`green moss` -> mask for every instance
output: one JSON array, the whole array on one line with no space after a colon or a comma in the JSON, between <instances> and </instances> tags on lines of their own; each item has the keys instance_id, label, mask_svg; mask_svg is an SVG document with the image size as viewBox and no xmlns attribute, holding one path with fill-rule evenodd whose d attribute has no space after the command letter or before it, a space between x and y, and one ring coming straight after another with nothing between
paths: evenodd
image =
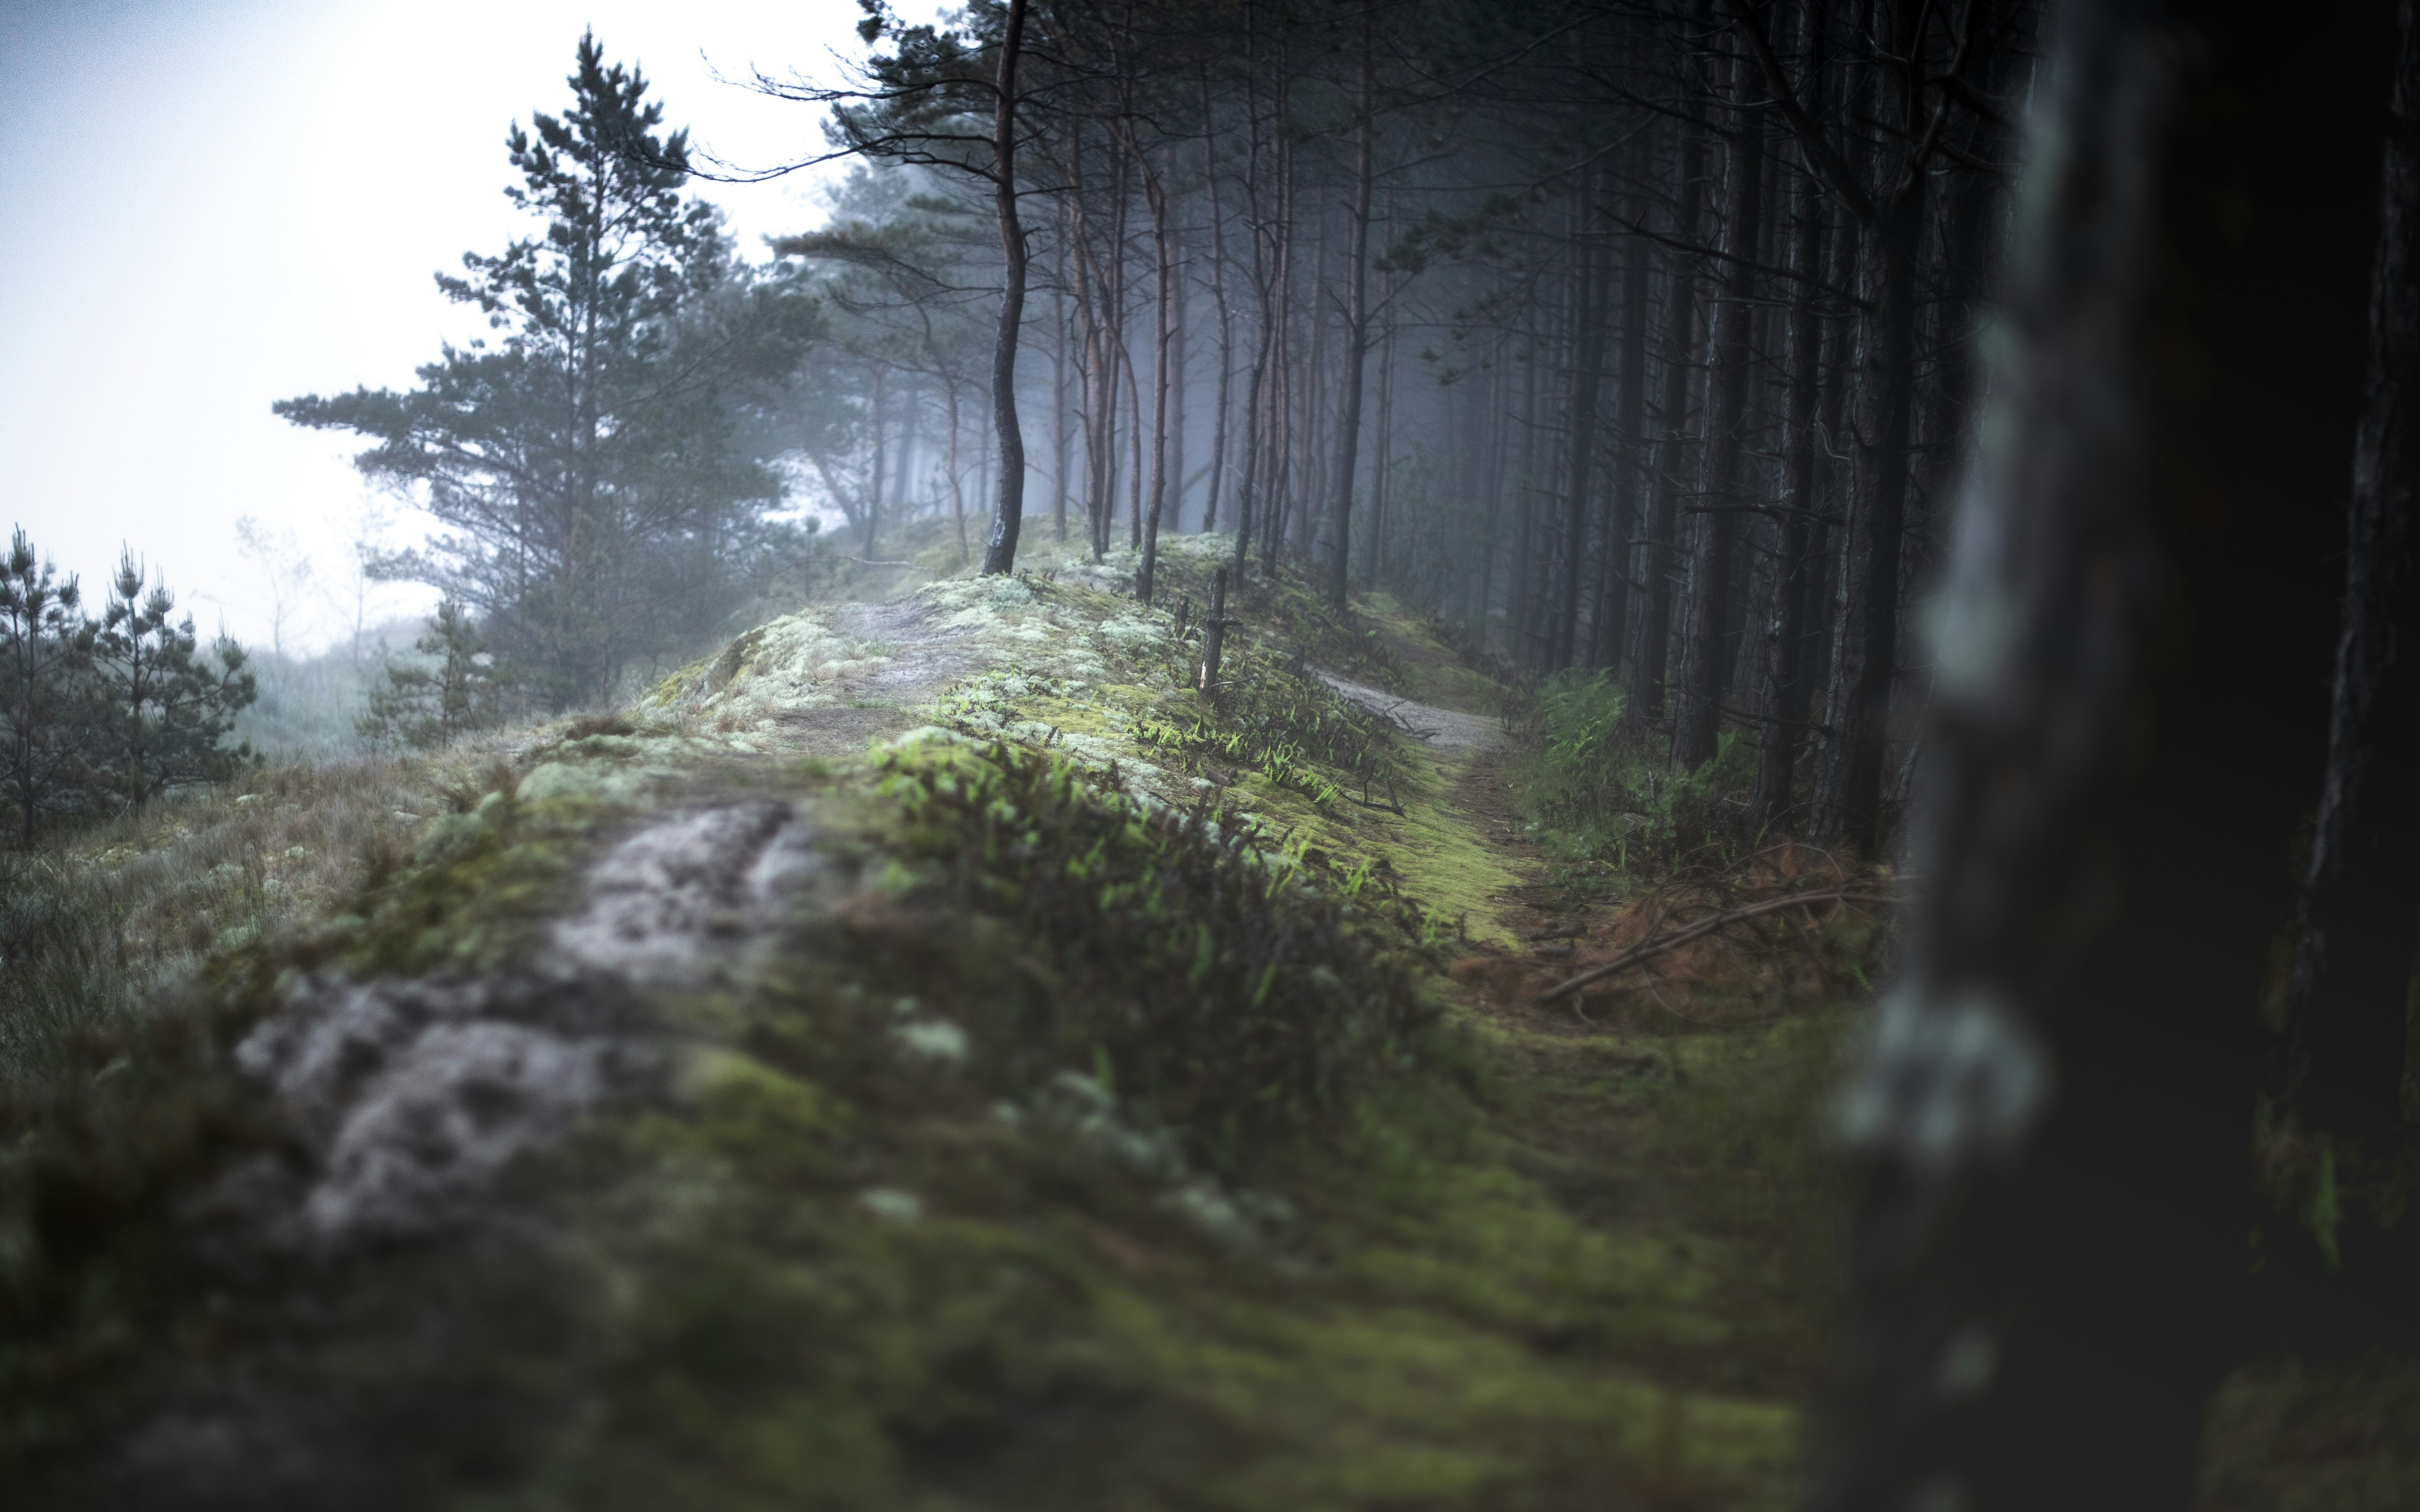
<instances>
[{"instance_id":1,"label":"green moss","mask_svg":"<svg viewBox=\"0 0 2420 1512\"><path fill-rule=\"evenodd\" d=\"M1134 737L1137 719L1182 702L1187 656L1128 601L1081 580L946 590L1006 658L939 710L960 733L905 736L866 765L731 765L712 743L595 730L538 753L563 775L473 792L297 951L251 945L225 968L229 1025L265 1007L285 966L407 974L508 962L562 906L603 825L658 794L811 793L831 889L799 910L762 975L656 1001L675 1076L661 1098L613 1111L515 1174L516 1213L537 1241L377 1253L317 1274L306 1289L271 1268L208 1297L164 1203L106 1232L70 1293L108 1326L75 1343L36 1328L0 1336L0 1409L46 1404L52 1447L142 1408L142 1381L256 1373L345 1420L390 1426L377 1450L431 1504L893 1508L1538 1508L1644 1501L1775 1508L1792 1498L1812 1284L1789 1279L1794 1220L1760 1221L1757 1196L1807 1172L1798 1142L1818 1036L1577 1034L1460 1009L1436 1026L1444 948L1511 940L1501 905L1527 876L1460 809L1470 756L1390 748L1398 813L1240 769L1223 788ZM257 1142L221 1035L141 1062L129 1087L186 1088L224 1132L182 1134L178 1160L128 1163L154 1196L190 1188ZM1266 602L1340 657L1364 636L1374 666L1435 702L1485 708L1439 640L1392 605L1338 623L1293 582ZM68 1359L89 1394L45 1393ZM1172 584L1208 558L1179 548Z\"/></svg>"}]
</instances>

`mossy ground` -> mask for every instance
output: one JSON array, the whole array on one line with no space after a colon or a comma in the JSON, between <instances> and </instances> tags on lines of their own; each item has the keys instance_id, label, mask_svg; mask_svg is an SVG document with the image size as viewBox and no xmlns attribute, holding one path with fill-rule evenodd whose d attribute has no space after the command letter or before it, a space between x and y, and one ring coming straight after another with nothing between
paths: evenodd
<instances>
[{"instance_id":1,"label":"mossy ground","mask_svg":"<svg viewBox=\"0 0 2420 1512\"><path fill-rule=\"evenodd\" d=\"M941 727L856 759L810 758L784 743L778 681L911 655L792 625L781 666L709 657L622 725L551 730L423 775L385 773L316 903L218 943L183 1004L46 1039L41 1085L9 1105L0 1194L0 1393L7 1475L60 1504L187 1505L211 1490L189 1444L221 1433L229 1504L530 1506L937 1508L1778 1507L1792 1502L1839 1255L1831 1170L1809 1130L1859 995L1852 972L1741 972L1714 957L1677 959L1658 990L1541 1007L1530 996L1572 964L1558 935L1620 938L1662 878L1641 865L1558 880L1520 749L1441 751L1372 734L1286 669L1304 657L1444 709L1497 714L1505 692L1417 616L1380 597L1341 618L1290 579L1239 593L1242 697L1203 701L1165 625L1169 598L1202 592L1214 545L1175 546L1159 612L1118 594L1131 563L1051 563L1018 586L939 583L925 614L974 665L919 712ZM316 1258L250 1242L204 1201L219 1173L292 1141L226 1058L294 969L367 975L512 970L600 844L651 812L744 794L794 806L828 869L759 974L657 994L651 1010L677 1071L664 1095L615 1107L511 1177L511 1223L478 1235ZM2398 1506L2396 1366L2348 1412L2335 1378L2247 1374L2220 1407L2236 1432L2214 1461L2209 1505ZM1348 1025L1268 1119L1211 1116L1286 1039L1286 1024ZM1199 968L1187 918L1248 881L1279 928L1250 960ZM2353 1466L2279 1481L2281 1458L2233 1452L2261 1433L2288 1445L2365 1422ZM1303 736L1290 756L1260 731L1245 762L1164 733L1184 719L1223 739L1254 718ZM310 784L284 777L225 822L276 812L283 856ZM1874 942L1854 930L1818 947L1853 966ZM1341 760L1392 781L1367 798ZM185 1482L144 1482L141 1465L172 1461ZM440 817L396 832L403 803Z\"/></svg>"},{"instance_id":2,"label":"mossy ground","mask_svg":"<svg viewBox=\"0 0 2420 1512\"><path fill-rule=\"evenodd\" d=\"M571 730L448 775L459 810L378 851L309 920L223 949L171 1054L109 1032L84 1036L48 1093L12 1110L10 1321L0 1388L16 1415L9 1458L61 1496L174 1505L177 1496L96 1465L229 1383L345 1445L395 1504L1263 1507L1783 1504L1792 1495L1814 1316L1783 1234L1739 1194L1774 1180L1798 1095L1787 1074L1757 1095L1783 1111L1740 1123L1711 1110L1792 1055L1772 1036L1711 1045L1527 1020L1434 969L1456 952L1513 961L1532 866L1487 814L1491 757L1390 747L1385 805L1144 741L1149 716L1226 716L1182 686L1187 654L1081 571L1029 584L1028 603L953 608L982 633L1079 632L1082 666L997 666L936 711L966 731L869 764L786 760L752 733ZM506 969L573 886L583 856L634 811L732 790L781 796L809 817L841 882L758 981L672 994L658 1006L684 1069L669 1096L604 1118L515 1176L513 1235L309 1260L246 1249L193 1213L211 1172L286 1138L225 1068L226 1051L294 968L368 975ZM1083 969L1053 928L941 887L898 785L919 772L999 765L1021 743L1067 754L1090 791L1146 826L1189 804L1249 823L1255 866L1285 869L1381 956L1333 953L1331 996L1403 999L1348 1072L1247 1153L1174 1137L1183 1102L1147 1103L1101 1043L1009 1055L1038 1006L1110 1024L1130 999L1113 964ZM1342 621L1283 583L1311 656L1445 706L1483 707L1489 696L1414 619L1382 605ZM155 1116L136 1148L81 1134L140 1098ZM1277 679L1300 639L1237 646L1250 675ZM1419 959L1415 979L1371 974L1380 958Z\"/></svg>"}]
</instances>

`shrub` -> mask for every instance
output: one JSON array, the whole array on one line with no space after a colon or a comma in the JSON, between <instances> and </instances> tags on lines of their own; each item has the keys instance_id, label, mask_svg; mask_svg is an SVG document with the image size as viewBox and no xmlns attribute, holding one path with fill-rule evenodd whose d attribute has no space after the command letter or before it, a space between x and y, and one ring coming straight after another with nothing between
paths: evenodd
<instances>
[{"instance_id":1,"label":"shrub","mask_svg":"<svg viewBox=\"0 0 2420 1512\"><path fill-rule=\"evenodd\" d=\"M907 856L922 866L908 897L996 918L1047 957L1047 980L1028 995L999 1041L1057 1057L1060 1065L1095 1072L1131 1104L1184 1134L1196 1155L1231 1170L1273 1142L1325 1123L1342 1110L1360 1079L1401 1062L1418 1028L1435 1015L1422 986L1423 966L1439 961L1438 943L1427 917L1362 871L1347 873L1311 852L1267 852L1254 828L1226 811L1180 811L1096 788L1077 767L1016 748L995 744L977 761L892 757L882 780L905 810Z\"/></svg>"},{"instance_id":2,"label":"shrub","mask_svg":"<svg viewBox=\"0 0 2420 1512\"><path fill-rule=\"evenodd\" d=\"M1314 677L1291 673L1239 647L1227 657L1212 709L1194 703L1190 697L1164 711L1136 717L1127 733L1141 745L1248 767L1323 806L1350 792L1366 805L1398 807L1394 785L1401 759L1389 726L1382 717L1345 699Z\"/></svg>"},{"instance_id":3,"label":"shrub","mask_svg":"<svg viewBox=\"0 0 2420 1512\"><path fill-rule=\"evenodd\" d=\"M1526 815L1551 851L1564 860L1606 863L1625 872L1646 864L1667 869L1711 849L1723 861L1745 841L1744 791L1752 778L1753 745L1734 730L1720 733L1715 758L1693 771L1674 771L1657 733L1626 717L1622 692L1603 671L1566 671L1543 681L1527 705L1523 725L1528 752L1515 774Z\"/></svg>"}]
</instances>

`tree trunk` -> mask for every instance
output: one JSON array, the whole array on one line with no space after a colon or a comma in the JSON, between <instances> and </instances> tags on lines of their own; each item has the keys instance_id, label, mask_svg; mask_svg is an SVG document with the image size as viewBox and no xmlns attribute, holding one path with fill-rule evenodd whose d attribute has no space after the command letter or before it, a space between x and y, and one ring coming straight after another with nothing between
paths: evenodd
<instances>
[{"instance_id":1,"label":"tree trunk","mask_svg":"<svg viewBox=\"0 0 2420 1512\"><path fill-rule=\"evenodd\" d=\"M1854 379L1855 341L1861 317L1845 304L1826 318L1823 385L1818 424L1823 454L1818 460L1818 486L1823 501L1817 557L1821 568L1814 618L1808 636L1810 705L1821 712L1820 741L1809 762L1805 834L1823 836L1838 833L1843 743L1839 734L1848 699L1847 673L1855 659L1848 649L1856 632L1849 547L1854 534L1857 503L1854 482L1838 454L1846 442L1845 418ZM1836 280L1850 284L1862 231L1852 215L1838 214L1830 262Z\"/></svg>"},{"instance_id":2,"label":"tree trunk","mask_svg":"<svg viewBox=\"0 0 2420 1512\"><path fill-rule=\"evenodd\" d=\"M1068 491L1065 472L1068 457L1066 357L1068 335L1063 287L1054 283L1052 293L1054 328L1053 366L1053 475L1055 538L1063 544L1066 534L1066 509Z\"/></svg>"},{"instance_id":3,"label":"tree trunk","mask_svg":"<svg viewBox=\"0 0 2420 1512\"><path fill-rule=\"evenodd\" d=\"M871 397L873 438L873 471L865 506L863 557L869 563L876 559L883 493L886 485L887 434L886 371L878 363L875 367Z\"/></svg>"},{"instance_id":4,"label":"tree trunk","mask_svg":"<svg viewBox=\"0 0 2420 1512\"><path fill-rule=\"evenodd\" d=\"M1761 730L1751 802L1751 824L1761 831L1781 824L1791 810L1808 698L1807 626L1815 567L1813 539L1820 502L1817 492L1820 439L1816 429L1822 371L1824 203L1816 180L1803 173L1798 179L1796 239L1792 266L1802 277L1792 309L1787 473L1775 609L1767 647L1767 716Z\"/></svg>"},{"instance_id":5,"label":"tree trunk","mask_svg":"<svg viewBox=\"0 0 2420 1512\"><path fill-rule=\"evenodd\" d=\"M1565 507L1562 585L1549 659L1555 671L1574 666L1579 656L1579 606L1590 512L1588 507L1606 330L1609 262L1596 234L1598 186L1593 173L1583 178L1577 224L1580 235L1576 248L1573 396L1562 493Z\"/></svg>"},{"instance_id":6,"label":"tree trunk","mask_svg":"<svg viewBox=\"0 0 2420 1512\"><path fill-rule=\"evenodd\" d=\"M1663 363L1665 382L1658 425L1662 435L1655 452L1655 489L1645 553L1647 601L1627 702L1630 718L1659 721L1664 716L1672 612L1673 557L1680 500L1685 488L1686 425L1691 376L1696 356L1697 264L1693 254L1675 250L1669 278ZM1700 202L1704 193L1704 131L1693 107L1691 117L1682 123L1680 192L1672 215L1671 240L1681 248L1698 240Z\"/></svg>"},{"instance_id":7,"label":"tree trunk","mask_svg":"<svg viewBox=\"0 0 2420 1512\"><path fill-rule=\"evenodd\" d=\"M1625 654L1634 540L1638 531L1639 505L1647 445L1643 433L1645 369L1649 311L1649 245L1645 237L1634 234L1626 239L1622 260L1622 337L1619 360L1616 436L1621 460L1612 479L1612 507L1605 565L1604 612L1597 638L1595 665L1617 671ZM1633 190L1629 201L1631 220L1644 225L1648 193L1643 186ZM1634 180L1643 179L1643 153L1634 152L1630 169Z\"/></svg>"},{"instance_id":8,"label":"tree trunk","mask_svg":"<svg viewBox=\"0 0 2420 1512\"><path fill-rule=\"evenodd\" d=\"M1372 540L1368 582L1373 588L1383 587L1386 574L1385 560L1393 457L1394 388L1397 329L1394 304L1398 277L1391 268L1383 279L1380 301L1381 332L1379 339L1377 408L1373 431L1374 453L1373 477Z\"/></svg>"},{"instance_id":9,"label":"tree trunk","mask_svg":"<svg viewBox=\"0 0 2420 1512\"><path fill-rule=\"evenodd\" d=\"M1203 139L1203 169L1208 198L1211 239L1211 285L1218 327L1218 373L1213 424L1212 452L1202 528L1205 534L1217 530L1222 486L1227 469L1231 388L1234 366L1231 316L1225 291L1224 271L1226 258L1214 131L1205 129ZM1207 63L1202 69L1202 116L1205 124L1214 119Z\"/></svg>"},{"instance_id":10,"label":"tree trunk","mask_svg":"<svg viewBox=\"0 0 2420 1512\"><path fill-rule=\"evenodd\" d=\"M1203 625L1203 655L1197 681L1197 689L1206 695L1215 689L1218 678L1224 634L1228 622L1225 612L1229 570L1224 564L1215 569L1209 616Z\"/></svg>"},{"instance_id":11,"label":"tree trunk","mask_svg":"<svg viewBox=\"0 0 2420 1512\"><path fill-rule=\"evenodd\" d=\"M1359 125L1350 243L1346 322L1331 517L1334 522L1333 559L1327 594L1331 607L1341 611L1346 605L1350 585L1351 517L1357 460L1369 331L1367 287L1369 235L1374 169L1374 55L1372 33L1374 0L1363 0L1359 16Z\"/></svg>"},{"instance_id":12,"label":"tree trunk","mask_svg":"<svg viewBox=\"0 0 2420 1512\"><path fill-rule=\"evenodd\" d=\"M2420 468L2413 405L2420 402L2420 41L2406 0L2381 201L2381 223L2371 294L2367 399L2356 442L2327 763L2301 906L2299 939L2287 999L2288 1107L2302 1124L2333 1139L2342 1189L2390 1170L2404 1140L2401 1092L2407 1059L2407 998L2420 931L2420 874L2412 862L2420 829L2420 542L2415 542L2413 512Z\"/></svg>"},{"instance_id":13,"label":"tree trunk","mask_svg":"<svg viewBox=\"0 0 2420 1512\"><path fill-rule=\"evenodd\" d=\"M1687 695L1675 721L1670 759L1682 770L1695 769L1715 756L1721 715L1731 679L1732 658L1725 654L1736 567L1734 557L1746 501L1741 484L1749 368L1754 364L1756 264L1760 250L1763 204L1764 110L1745 103L1761 94L1742 63L1732 85L1741 103L1733 126L1726 235L1730 259L1712 332L1714 367L1709 386L1705 507L1693 572L1693 642Z\"/></svg>"},{"instance_id":14,"label":"tree trunk","mask_svg":"<svg viewBox=\"0 0 2420 1512\"><path fill-rule=\"evenodd\" d=\"M1159 531L1169 491L1173 349L1176 342L1177 255L1164 186L1129 128L1128 146L1143 182L1153 229L1156 264L1155 393L1153 410L1153 439L1147 520L1142 532L1141 560L1137 585L1137 598L1147 607L1153 601Z\"/></svg>"},{"instance_id":15,"label":"tree trunk","mask_svg":"<svg viewBox=\"0 0 2420 1512\"><path fill-rule=\"evenodd\" d=\"M2380 39L2340 35L2283 59L2273 11L2248 3L2181 10L2127 0L2079 0L2066 11L2040 136L1979 465L1943 593L1913 916L1901 926L1905 975L1883 1004L1842 1107L1840 1134L1860 1161L1853 1272L1858 1305L1850 1437L1811 1504L1821 1512L1916 1505L2183 1509L2192 1497L2204 1404L2226 1366L2242 1357L2253 1083L2249 1042L2274 925L2291 903L2277 868L2322 769L2331 520L2309 502L2338 486L2357 409L2365 239L2351 232L2375 195Z\"/></svg>"}]
</instances>

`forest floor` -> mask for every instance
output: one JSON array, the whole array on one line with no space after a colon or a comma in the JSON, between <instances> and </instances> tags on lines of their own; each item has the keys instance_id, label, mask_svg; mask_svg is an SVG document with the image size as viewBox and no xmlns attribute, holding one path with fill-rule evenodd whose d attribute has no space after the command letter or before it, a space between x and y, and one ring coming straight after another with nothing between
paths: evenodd
<instances>
[{"instance_id":1,"label":"forest floor","mask_svg":"<svg viewBox=\"0 0 2420 1512\"><path fill-rule=\"evenodd\" d=\"M1839 881L1817 853L1615 850L1623 865L1576 855L1538 820L1539 741L1508 691L1419 616L1378 597L1340 617L1287 579L1246 591L1218 698L1197 695L1170 609L1202 604L1216 542L1176 542L1154 609L1126 596L1134 563L1037 553L1034 572L812 606L745 634L614 717L560 722L416 763L277 771L79 851L50 952L85 981L150 959L111 1003L54 993L43 1036L0 1037L0 1477L64 1507L1778 1508L1793 1503L1838 1253L1831 1169L1810 1131L1883 936L1873 913L1838 906L1711 937L1577 995L1541 991L1742 892ZM2254 1390L2237 1420L2294 1407Z\"/></svg>"}]
</instances>

